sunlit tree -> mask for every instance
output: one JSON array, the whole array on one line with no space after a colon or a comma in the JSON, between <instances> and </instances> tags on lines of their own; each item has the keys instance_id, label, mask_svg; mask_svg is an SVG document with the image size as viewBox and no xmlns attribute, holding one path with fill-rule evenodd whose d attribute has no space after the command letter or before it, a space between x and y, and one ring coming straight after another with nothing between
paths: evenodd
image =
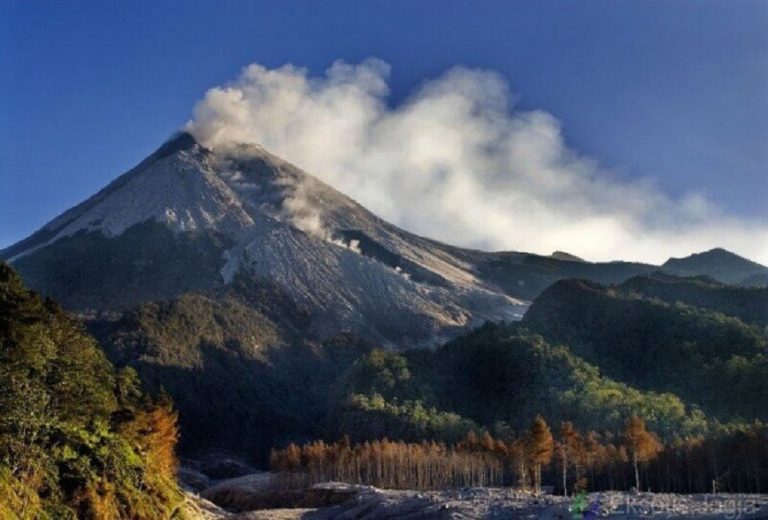
<instances>
[{"instance_id":1,"label":"sunlit tree","mask_svg":"<svg viewBox=\"0 0 768 520\"><path fill-rule=\"evenodd\" d=\"M627 422L624 432L625 441L632 460L636 489L641 490L640 485L639 464L649 461L656 457L661 450L661 444L657 436L653 433L647 430L644 420L637 416L632 416Z\"/></svg>"}]
</instances>

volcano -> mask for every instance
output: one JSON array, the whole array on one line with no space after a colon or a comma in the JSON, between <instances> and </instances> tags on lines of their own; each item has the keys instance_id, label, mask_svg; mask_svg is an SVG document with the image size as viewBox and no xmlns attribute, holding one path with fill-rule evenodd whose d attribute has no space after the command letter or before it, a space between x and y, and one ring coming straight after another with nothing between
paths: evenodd
<instances>
[{"instance_id":1,"label":"volcano","mask_svg":"<svg viewBox=\"0 0 768 520\"><path fill-rule=\"evenodd\" d=\"M524 298L517 298L477 272L476 257L482 253L458 249L407 232L380 219L353 200L296 167L257 146L236 146L221 152L207 149L185 132L172 138L146 159L92 197L60 215L31 236L2 252L31 286L76 311L120 310L148 301L172 299L188 292L213 292L241 278L274 283L311 314L311 335L321 338L338 331L355 332L383 344L406 341L410 344L435 341L467 326L489 320L518 320L528 305Z\"/></svg>"}]
</instances>

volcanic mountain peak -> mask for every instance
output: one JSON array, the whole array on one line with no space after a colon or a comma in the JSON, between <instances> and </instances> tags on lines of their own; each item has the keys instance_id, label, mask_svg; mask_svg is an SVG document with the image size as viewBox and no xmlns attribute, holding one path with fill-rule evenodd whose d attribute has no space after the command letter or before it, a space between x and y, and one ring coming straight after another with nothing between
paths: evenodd
<instances>
[{"instance_id":1,"label":"volcanic mountain peak","mask_svg":"<svg viewBox=\"0 0 768 520\"><path fill-rule=\"evenodd\" d=\"M186 134L181 134L164 145L140 164L82 203L58 216L29 238L3 252L12 261L41 247L82 231L98 231L108 237L117 237L134 225L150 220L162 223L175 231L193 231L206 228L239 229L251 223L251 219L230 187L211 168L208 160L210 153L198 145Z\"/></svg>"},{"instance_id":2,"label":"volcanic mountain peak","mask_svg":"<svg viewBox=\"0 0 768 520\"><path fill-rule=\"evenodd\" d=\"M86 201L59 216L28 239L4 251L31 285L74 308L120 308L149 300L172 298L189 291L208 291L229 284L239 275L279 284L297 303L309 307L315 317L313 327L319 335L350 329L385 342L406 336L419 342L485 319L518 319L527 304L509 296L493 284L478 279L472 260L461 250L410 234L380 219L348 197L292 165L255 146L237 146L215 151L203 147L187 134L180 134L160 147L154 154Z\"/></svg>"}]
</instances>

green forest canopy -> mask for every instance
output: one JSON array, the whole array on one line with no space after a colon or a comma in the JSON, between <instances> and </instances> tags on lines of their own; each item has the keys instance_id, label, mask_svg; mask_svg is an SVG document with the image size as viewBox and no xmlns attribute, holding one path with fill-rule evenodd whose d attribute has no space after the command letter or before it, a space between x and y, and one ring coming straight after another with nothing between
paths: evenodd
<instances>
[{"instance_id":1,"label":"green forest canopy","mask_svg":"<svg viewBox=\"0 0 768 520\"><path fill-rule=\"evenodd\" d=\"M8 265L0 262L0 518L64 518L171 518L182 499L176 482L174 449L177 435L174 414L167 402L152 403L140 392L137 377L132 369L115 370L94 340L85 333L79 323L65 314L58 305L26 289L18 276Z\"/></svg>"}]
</instances>

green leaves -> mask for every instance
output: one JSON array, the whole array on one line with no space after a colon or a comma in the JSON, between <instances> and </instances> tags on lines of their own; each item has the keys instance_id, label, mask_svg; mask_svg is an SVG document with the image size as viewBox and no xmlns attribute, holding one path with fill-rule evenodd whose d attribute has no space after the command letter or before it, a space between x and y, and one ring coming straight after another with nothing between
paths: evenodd
<instances>
[{"instance_id":1,"label":"green leaves","mask_svg":"<svg viewBox=\"0 0 768 520\"><path fill-rule=\"evenodd\" d=\"M400 353L376 350L358 360L343 385L346 400L342 406L341 420L333 424L339 433L348 433L358 439L384 437L414 440L420 436L449 442L471 430L479 431L503 423L518 431L527 427L533 417L541 412L551 422L574 421L580 428L620 430L629 417L636 414L646 417L650 426L667 438L676 434L695 434L706 430L707 422L701 411L688 407L677 395L644 391L603 376L597 368L576 356L566 346L554 346L518 325L487 324L433 351L417 350Z\"/></svg>"},{"instance_id":2,"label":"green leaves","mask_svg":"<svg viewBox=\"0 0 768 520\"><path fill-rule=\"evenodd\" d=\"M768 338L759 327L742 322L738 316L747 315L741 310L763 305L766 290L746 289L717 285L709 292L699 294L699 285L710 291L709 286L696 281L670 281L668 276L657 288L651 280L635 279L628 282L626 291L572 280L559 282L548 289L535 301L523 320L524 325L541 334L550 341L567 345L572 352L600 369L608 377L641 390L674 394L687 403L698 406L709 415L723 421L736 420L768 419L768 401L761 399L768 387L759 381L768 381L768 366L762 361L768 349ZM642 298L641 289L649 294L665 296L671 303ZM674 302L676 294L688 301L709 307L705 309ZM733 316L727 316L713 309L735 312Z\"/></svg>"},{"instance_id":3,"label":"green leaves","mask_svg":"<svg viewBox=\"0 0 768 520\"><path fill-rule=\"evenodd\" d=\"M401 399L407 397L410 392L411 373L407 365L407 361L402 355L395 352L379 349L375 349L357 361L351 372L349 386L355 391L365 394L380 394L390 399Z\"/></svg>"},{"instance_id":4,"label":"green leaves","mask_svg":"<svg viewBox=\"0 0 768 520\"><path fill-rule=\"evenodd\" d=\"M0 263L0 412L0 518L75 518L79 514L115 518L164 518L162 511L169 511L179 498L175 482L166 474L173 469L151 467L144 453L154 448L120 430L145 411L136 373L130 369L116 373L94 340L85 334L81 326L54 304L25 289L8 265ZM164 453L168 451L167 439L171 440L171 455L176 436L174 430L162 441ZM112 421L118 411L129 412L122 421ZM136 485L142 482L151 482L142 491Z\"/></svg>"}]
</instances>

